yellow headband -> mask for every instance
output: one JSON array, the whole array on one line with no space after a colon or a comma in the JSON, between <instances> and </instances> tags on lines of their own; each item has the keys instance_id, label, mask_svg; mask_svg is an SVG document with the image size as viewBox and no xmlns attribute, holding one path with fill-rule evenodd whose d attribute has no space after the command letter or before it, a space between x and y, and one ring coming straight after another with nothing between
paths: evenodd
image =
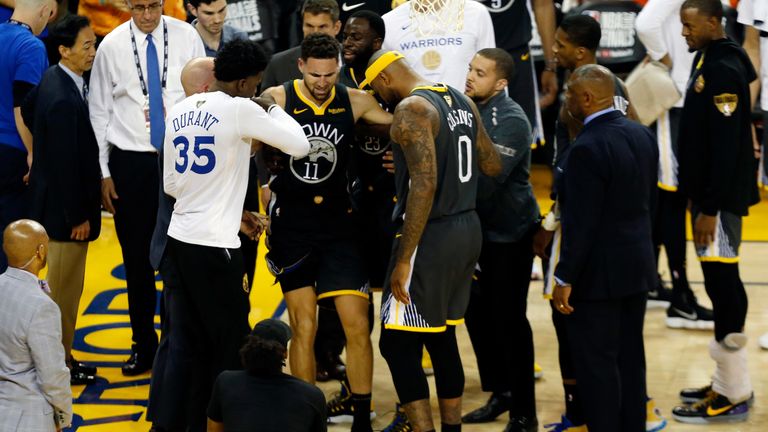
<instances>
[{"instance_id":1,"label":"yellow headband","mask_svg":"<svg viewBox=\"0 0 768 432\"><path fill-rule=\"evenodd\" d=\"M365 70L365 79L359 86L361 89L370 84L374 79L376 79L381 72L392 63L400 58L404 58L403 54L397 51L389 51L382 55L372 64Z\"/></svg>"}]
</instances>

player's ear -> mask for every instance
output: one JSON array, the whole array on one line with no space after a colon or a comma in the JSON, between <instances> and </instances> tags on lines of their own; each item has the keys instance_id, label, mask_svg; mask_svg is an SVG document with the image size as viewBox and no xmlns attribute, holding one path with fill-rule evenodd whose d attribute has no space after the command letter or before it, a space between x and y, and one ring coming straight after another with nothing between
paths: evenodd
<instances>
[{"instance_id":1,"label":"player's ear","mask_svg":"<svg viewBox=\"0 0 768 432\"><path fill-rule=\"evenodd\" d=\"M189 13L196 17L198 16L196 8L193 7L192 4L188 3L187 2L186 7Z\"/></svg>"},{"instance_id":2,"label":"player's ear","mask_svg":"<svg viewBox=\"0 0 768 432\"><path fill-rule=\"evenodd\" d=\"M298 67L300 71L303 75L304 72L305 61L301 58L299 58L298 61Z\"/></svg>"},{"instance_id":3,"label":"player's ear","mask_svg":"<svg viewBox=\"0 0 768 432\"><path fill-rule=\"evenodd\" d=\"M334 37L338 36L338 35L341 30L341 25L342 25L340 20L336 20L335 24L334 22L333 30L334 34L333 35Z\"/></svg>"},{"instance_id":4,"label":"player's ear","mask_svg":"<svg viewBox=\"0 0 768 432\"><path fill-rule=\"evenodd\" d=\"M498 79L495 84L494 89L496 91L501 91L508 86L508 80L506 79Z\"/></svg>"},{"instance_id":5,"label":"player's ear","mask_svg":"<svg viewBox=\"0 0 768 432\"><path fill-rule=\"evenodd\" d=\"M374 52L381 50L383 43L383 39L384 38L378 37L373 40L373 42L372 47Z\"/></svg>"}]
</instances>

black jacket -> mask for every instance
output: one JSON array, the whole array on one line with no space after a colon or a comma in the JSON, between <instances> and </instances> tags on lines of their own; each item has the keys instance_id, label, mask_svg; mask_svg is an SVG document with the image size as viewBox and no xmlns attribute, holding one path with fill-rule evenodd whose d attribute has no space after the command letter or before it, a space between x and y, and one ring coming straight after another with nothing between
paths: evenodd
<instances>
[{"instance_id":1,"label":"black jacket","mask_svg":"<svg viewBox=\"0 0 768 432\"><path fill-rule=\"evenodd\" d=\"M598 116L586 125L571 146L567 158L555 169L562 170L558 194L561 211L562 243L560 260L554 274L563 282L573 284L572 298L584 300L599 300L616 299L649 290L656 282L655 257L652 241L652 210L657 191L658 150L655 138L649 129L624 117L620 110Z\"/></svg>"},{"instance_id":2,"label":"black jacket","mask_svg":"<svg viewBox=\"0 0 768 432\"><path fill-rule=\"evenodd\" d=\"M87 105L72 78L57 64L45 72L39 85L28 96L22 108L22 114L33 135L33 152L34 158L30 176L31 218L40 222L45 228L50 238L59 241L70 241L72 228L88 220L90 224L89 242L99 237L101 223L101 176L98 156L99 150L91 124Z\"/></svg>"},{"instance_id":3,"label":"black jacket","mask_svg":"<svg viewBox=\"0 0 768 432\"><path fill-rule=\"evenodd\" d=\"M679 131L679 174L680 190L707 215L716 215L718 211L723 210L739 215L748 215L748 207L759 201L756 176L757 162L753 155L749 83L757 77L748 57L742 48L730 39L712 41L705 51L699 51L694 59L691 78L688 85Z\"/></svg>"}]
</instances>

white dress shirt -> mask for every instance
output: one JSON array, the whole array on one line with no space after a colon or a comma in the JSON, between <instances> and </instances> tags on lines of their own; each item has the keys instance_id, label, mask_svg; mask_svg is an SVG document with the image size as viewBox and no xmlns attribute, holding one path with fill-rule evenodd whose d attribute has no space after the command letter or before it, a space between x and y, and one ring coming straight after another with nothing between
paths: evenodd
<instances>
[{"instance_id":1,"label":"white dress shirt","mask_svg":"<svg viewBox=\"0 0 768 432\"><path fill-rule=\"evenodd\" d=\"M689 78L695 53L689 52L687 44L682 34L682 25L680 17L680 8L685 0L649 0L638 16L635 23L638 36L652 59L658 61L668 53L673 63L671 76L680 94L685 95L687 82ZM674 106L679 108L683 106L684 96Z\"/></svg>"},{"instance_id":2,"label":"white dress shirt","mask_svg":"<svg viewBox=\"0 0 768 432\"><path fill-rule=\"evenodd\" d=\"M427 80L444 83L462 92L464 90L469 64L476 52L484 48L492 48L496 46L493 25L490 14L484 5L472 0L465 0L464 19L463 28L457 32L451 31L437 32L426 37L420 37L416 29L416 24L411 22L410 14L411 2L404 3L382 17L385 23L386 35L382 49L400 51L414 70Z\"/></svg>"},{"instance_id":3,"label":"white dress shirt","mask_svg":"<svg viewBox=\"0 0 768 432\"><path fill-rule=\"evenodd\" d=\"M103 178L112 177L108 167L109 153L112 145L126 151L149 152L157 151L150 142L150 134L147 129L144 114L145 97L142 91L134 58L130 32L132 26L144 81L148 83L146 64L147 35L129 20L116 28L105 37L98 49L92 69L88 99L91 120L100 151L99 157ZM163 15L161 22L151 33L156 48L161 75L164 61L164 48L163 21L167 24L168 36L168 66L166 86L163 90L163 101L166 113L176 103L185 97L180 78L181 70L191 58L205 57L204 46L196 30L188 23Z\"/></svg>"}]
</instances>

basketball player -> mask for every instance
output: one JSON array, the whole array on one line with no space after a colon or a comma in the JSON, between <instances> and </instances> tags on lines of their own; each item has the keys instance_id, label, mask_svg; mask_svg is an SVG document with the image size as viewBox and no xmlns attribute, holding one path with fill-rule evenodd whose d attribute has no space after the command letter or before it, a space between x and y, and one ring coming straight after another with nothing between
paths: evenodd
<instances>
[{"instance_id":1,"label":"basketball player","mask_svg":"<svg viewBox=\"0 0 768 432\"><path fill-rule=\"evenodd\" d=\"M256 42L237 40L226 44L220 49L214 64L214 81L207 92L193 95L176 104L168 114L164 151L164 191L176 200L168 231L167 253L170 264L177 270L179 287L179 314L186 315L180 320L194 324L178 329L179 337L198 341L190 358L195 364L189 368L190 394L187 410L193 417L188 424L191 430L205 430L205 411L213 381L222 370L240 368L238 352L244 338L249 332L248 316L249 310L248 292L243 285L243 262L238 249L240 245L238 234L247 184L248 167L252 138L272 145L294 156L303 157L309 150L309 144L299 125L279 107L262 99L251 101L267 61L263 50Z\"/></svg>"},{"instance_id":2,"label":"basketball player","mask_svg":"<svg viewBox=\"0 0 768 432\"><path fill-rule=\"evenodd\" d=\"M596 64L596 51L602 35L600 24L588 15L573 15L565 18L555 32L555 42L553 50L557 64L569 73L581 66L588 64ZM559 345L559 360L564 391L566 413L562 417L559 430L570 432L580 432L586 430L580 395L571 358L569 341L566 336L566 319L555 308L551 301L552 317ZM542 222L542 227L536 235L534 241L534 251L544 259L549 258L548 271L545 280L545 298L551 299L551 291L554 286L553 273L558 262L561 233L559 226L559 209L557 201ZM562 167L565 163L572 141L581 129L581 125L573 119L563 104L561 108L555 131L555 167ZM629 101L628 95L622 82L615 77L614 108L625 113L630 119L636 119L636 114ZM649 400L647 431L658 431L666 425L666 421L655 408L653 400ZM560 169L554 169L552 198L556 200ZM552 243L551 253L546 253L546 245Z\"/></svg>"},{"instance_id":3,"label":"basketball player","mask_svg":"<svg viewBox=\"0 0 768 432\"><path fill-rule=\"evenodd\" d=\"M302 41L299 65L304 78L265 90L300 123L312 146L307 158L282 157L280 162L271 165L275 172L269 184L272 194L269 210L271 218L270 249L267 258L269 267L281 284L294 333L289 356L292 374L313 384L316 378L313 345L316 329L316 313L318 301L332 299L341 320L347 342L347 374L352 392L353 431L370 431L370 409L373 363L368 321L369 283L354 231L347 182L347 168L355 133L355 123L361 119L370 124L389 125L393 119L368 93L337 84L340 50L338 42L332 36L317 33L309 36Z\"/></svg>"},{"instance_id":4,"label":"basketball player","mask_svg":"<svg viewBox=\"0 0 768 432\"><path fill-rule=\"evenodd\" d=\"M413 429L418 432L434 430L429 399L429 387L420 362L424 345L433 359L443 432L461 431L461 398L465 381L455 335L455 325L461 323L468 303L471 279L480 251L481 238L480 223L475 210L478 168L486 175L495 176L501 172L500 158L485 130L476 107L462 92L442 84L433 84L418 75L406 62L401 53L379 51L372 58L366 73L366 81L386 103L396 106L391 134L393 142L397 196L394 216L399 226L384 286L381 315L383 326L380 342L380 349L389 366L398 395Z\"/></svg>"}]
</instances>

